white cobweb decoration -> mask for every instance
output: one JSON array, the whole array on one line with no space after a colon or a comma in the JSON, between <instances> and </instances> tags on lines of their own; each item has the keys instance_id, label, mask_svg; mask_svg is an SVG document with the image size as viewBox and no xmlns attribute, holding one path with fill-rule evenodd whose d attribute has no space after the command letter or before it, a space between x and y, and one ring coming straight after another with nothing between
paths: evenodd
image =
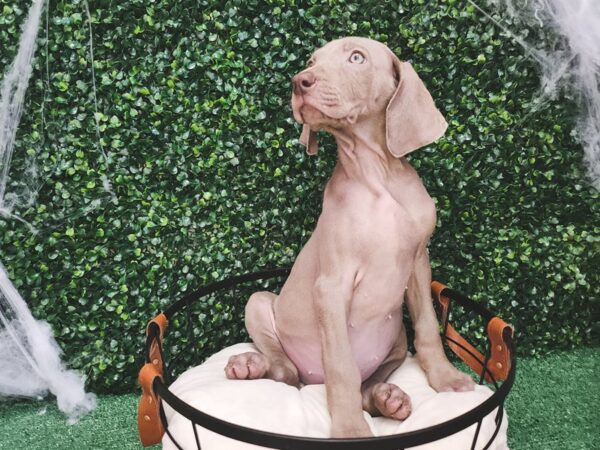
<instances>
[{"instance_id":1,"label":"white cobweb decoration","mask_svg":"<svg viewBox=\"0 0 600 450\"><path fill-rule=\"evenodd\" d=\"M536 110L543 106L545 99L551 98L562 89L566 89L577 98L580 109L577 130L577 136L584 150L583 160L590 183L596 190L600 190L600 0L491 0L496 6L518 23L522 23L548 31L555 38L547 42L529 42L520 38L505 25L491 17L480 5L479 1L468 0L470 3L506 32L526 50L526 55L533 58L539 65L542 73L541 94L535 100Z\"/></svg>"},{"instance_id":2,"label":"white cobweb decoration","mask_svg":"<svg viewBox=\"0 0 600 450\"><path fill-rule=\"evenodd\" d=\"M68 370L60 358L61 351L54 338L49 323L35 319L17 290L8 278L4 267L0 262L0 346L2 353L2 363L0 367L0 395L15 397L42 397L49 392L55 395L59 409L67 415L70 422L74 422L96 407L96 396L85 392L83 378L75 372Z\"/></svg>"},{"instance_id":3,"label":"white cobweb decoration","mask_svg":"<svg viewBox=\"0 0 600 450\"><path fill-rule=\"evenodd\" d=\"M9 278L6 270L0 261L0 350L2 357L0 365L0 397L41 397L49 392L56 396L58 407L69 417L69 422L73 423L96 406L96 396L84 391L84 380L79 374L66 368L60 357L61 351L54 338L49 324L34 318L27 305ZM32 63L41 15L45 4L45 0L34 0L25 21L17 53L0 86L0 215L7 217L15 217L12 211L16 197L5 194L17 128L22 114L25 95L32 70Z\"/></svg>"}]
</instances>

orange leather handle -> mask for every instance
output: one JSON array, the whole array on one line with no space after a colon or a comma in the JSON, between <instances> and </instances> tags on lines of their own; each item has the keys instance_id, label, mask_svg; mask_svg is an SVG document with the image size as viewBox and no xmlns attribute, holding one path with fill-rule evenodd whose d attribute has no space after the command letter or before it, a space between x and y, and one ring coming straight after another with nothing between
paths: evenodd
<instances>
[{"instance_id":1,"label":"orange leather handle","mask_svg":"<svg viewBox=\"0 0 600 450\"><path fill-rule=\"evenodd\" d=\"M491 346L491 354L487 366L497 380L506 380L511 369L511 351L507 341L507 337L513 338L514 334L513 328L499 317L494 317L489 321L487 328L489 338Z\"/></svg>"},{"instance_id":2,"label":"orange leather handle","mask_svg":"<svg viewBox=\"0 0 600 450\"><path fill-rule=\"evenodd\" d=\"M159 329L161 342L164 337L165 332L167 327L168 321L167 316L163 313L158 314L158 315L148 322L148 324L146 328L146 334L147 336L150 332L150 328L152 324L155 324Z\"/></svg>"},{"instance_id":3,"label":"orange leather handle","mask_svg":"<svg viewBox=\"0 0 600 450\"><path fill-rule=\"evenodd\" d=\"M149 357L151 362L158 367L161 376L163 372L163 362L162 357L160 351L160 346L162 343L165 332L167 327L168 321L164 313L161 313L158 315L149 322L146 328L146 336L150 335L152 324L158 326L159 332L158 342L156 339L151 343L149 351Z\"/></svg>"},{"instance_id":4,"label":"orange leather handle","mask_svg":"<svg viewBox=\"0 0 600 450\"><path fill-rule=\"evenodd\" d=\"M141 442L143 446L150 446L161 442L164 431L159 415L160 399L154 392L152 386L155 378L161 376L157 366L151 363L146 363L140 371L138 379L142 389L142 394L138 406L138 430Z\"/></svg>"},{"instance_id":5,"label":"orange leather handle","mask_svg":"<svg viewBox=\"0 0 600 450\"><path fill-rule=\"evenodd\" d=\"M491 348L490 357L486 366L496 380L502 381L506 379L510 370L511 355L507 340L507 336L513 337L513 332L512 327L498 317L493 317L489 322L487 326L488 340L489 338ZM452 325L448 323L446 330L447 343L448 347L478 374L482 373L483 364L485 360L484 355L458 333ZM450 303L450 298L441 294L446 287L445 285L437 281L433 281L431 286L433 298L440 304L442 311L442 323L446 322ZM486 381L491 382L490 374L486 372L485 377Z\"/></svg>"},{"instance_id":6,"label":"orange leather handle","mask_svg":"<svg viewBox=\"0 0 600 450\"><path fill-rule=\"evenodd\" d=\"M159 413L160 409L160 398L155 393L153 389L153 383L156 377L162 378L163 374L163 362L160 350L168 321L165 315L161 313L151 320L148 324L146 330L147 337L151 334L153 325L157 326L160 334L150 343L149 356L150 362L145 364L141 369L138 377L139 383L142 389L142 394L138 406L138 431L142 445L148 446L160 443L164 432Z\"/></svg>"}]
</instances>

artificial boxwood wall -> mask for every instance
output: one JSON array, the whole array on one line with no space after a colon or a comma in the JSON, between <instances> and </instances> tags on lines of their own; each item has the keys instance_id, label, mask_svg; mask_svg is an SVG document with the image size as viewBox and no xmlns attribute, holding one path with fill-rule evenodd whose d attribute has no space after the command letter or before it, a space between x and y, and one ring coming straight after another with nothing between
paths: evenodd
<instances>
[{"instance_id":1,"label":"artificial boxwood wall","mask_svg":"<svg viewBox=\"0 0 600 450\"><path fill-rule=\"evenodd\" d=\"M399 57L411 60L450 124L444 139L409 156L438 206L438 226L429 248L435 277L489 305L517 328L521 354L528 355L593 343L592 306L598 299L598 194L589 187L582 173L582 150L572 135L576 106L564 95L532 113L531 104L540 82L535 68L522 51L465 0L330 2L239 1L223 2L123 0L91 2L100 143L97 138L86 11L82 0L50 1L47 43L45 27L40 32L36 63L19 132L9 191L21 193L24 201L14 211L38 232L14 219L0 218L0 259L37 316L50 322L70 364L86 373L92 389L118 391L132 388L142 347L144 323L163 307L203 283L268 266L290 265L316 223L323 186L336 160L333 142L327 139L318 157L308 157L298 143L299 127L291 120L290 77L303 68L311 51L331 39L347 35L368 36L386 42ZM199 343L201 357L244 337L240 318L231 317L232 306L218 300L204 306L212 327ZM12 61L29 1L0 0L0 68ZM33 205L25 204L31 188L40 190ZM109 179L115 198L105 192L103 178ZM27 167L32 160L37 164L37 179ZM495 15L510 27L509 19Z\"/></svg>"}]
</instances>

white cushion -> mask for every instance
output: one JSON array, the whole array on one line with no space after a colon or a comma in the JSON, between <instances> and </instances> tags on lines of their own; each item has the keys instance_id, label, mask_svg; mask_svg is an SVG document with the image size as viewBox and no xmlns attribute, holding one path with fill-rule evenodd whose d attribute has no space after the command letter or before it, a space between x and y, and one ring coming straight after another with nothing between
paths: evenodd
<instances>
[{"instance_id":1,"label":"white cushion","mask_svg":"<svg viewBox=\"0 0 600 450\"><path fill-rule=\"evenodd\" d=\"M170 386L170 390L182 400L194 407L221 419L256 429L286 434L316 437L329 437L331 423L327 408L325 385L307 385L300 389L268 379L250 380L229 380L225 377L224 368L230 356L249 351L257 351L253 344L241 343L224 349L209 358L202 364L186 371ZM488 387L477 386L474 392L460 393L437 393L428 384L425 375L414 357L409 355L404 363L387 380L401 387L411 398L413 409L412 413L404 422L380 417L374 418L364 411L365 417L374 434L381 435L400 433L420 429L440 423L460 415L480 404L493 393ZM191 422L165 405L165 411L169 426L169 430L184 449L195 449L196 445ZM246 450L263 448L227 438L197 426L202 450ZM475 430L474 426L441 440L413 449L470 449ZM482 448L492 436L496 427L494 422L495 410L483 420L477 448ZM495 450L507 449L507 417L506 412L499 432L490 449ZM163 449L177 449L166 433L163 438Z\"/></svg>"}]
</instances>

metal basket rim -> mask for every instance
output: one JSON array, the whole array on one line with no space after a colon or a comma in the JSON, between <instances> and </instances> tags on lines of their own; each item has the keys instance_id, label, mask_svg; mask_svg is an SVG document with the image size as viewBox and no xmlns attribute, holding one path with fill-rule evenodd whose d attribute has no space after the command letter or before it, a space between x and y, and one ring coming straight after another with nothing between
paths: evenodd
<instances>
[{"instance_id":1,"label":"metal basket rim","mask_svg":"<svg viewBox=\"0 0 600 450\"><path fill-rule=\"evenodd\" d=\"M179 414L191 421L195 431L196 425L233 439L270 448L311 450L332 449L340 449L371 450L375 444L377 449L390 450L421 445L445 438L481 421L495 409L499 408L496 420L496 431L485 448L494 440L502 420L504 400L510 391L515 379L516 366L515 347L513 339L509 337L508 341L511 357L511 368L505 381L486 400L470 410L447 421L425 428L402 433L364 438L343 439L303 437L257 430L226 421L210 415L191 406L172 393L166 383L159 377L154 378L152 388L161 399L160 416L166 431L177 447L181 448L170 434L162 402L163 401ZM231 277L206 285L187 295L166 309L163 313L169 319L175 314L199 299L217 291L231 288L245 282L270 279L286 275L291 271L290 267L268 269ZM495 316L484 306L450 288L444 288L442 294L456 300L465 308L480 315L488 321ZM493 377L484 364L483 371ZM149 335L148 343L153 336Z\"/></svg>"}]
</instances>

